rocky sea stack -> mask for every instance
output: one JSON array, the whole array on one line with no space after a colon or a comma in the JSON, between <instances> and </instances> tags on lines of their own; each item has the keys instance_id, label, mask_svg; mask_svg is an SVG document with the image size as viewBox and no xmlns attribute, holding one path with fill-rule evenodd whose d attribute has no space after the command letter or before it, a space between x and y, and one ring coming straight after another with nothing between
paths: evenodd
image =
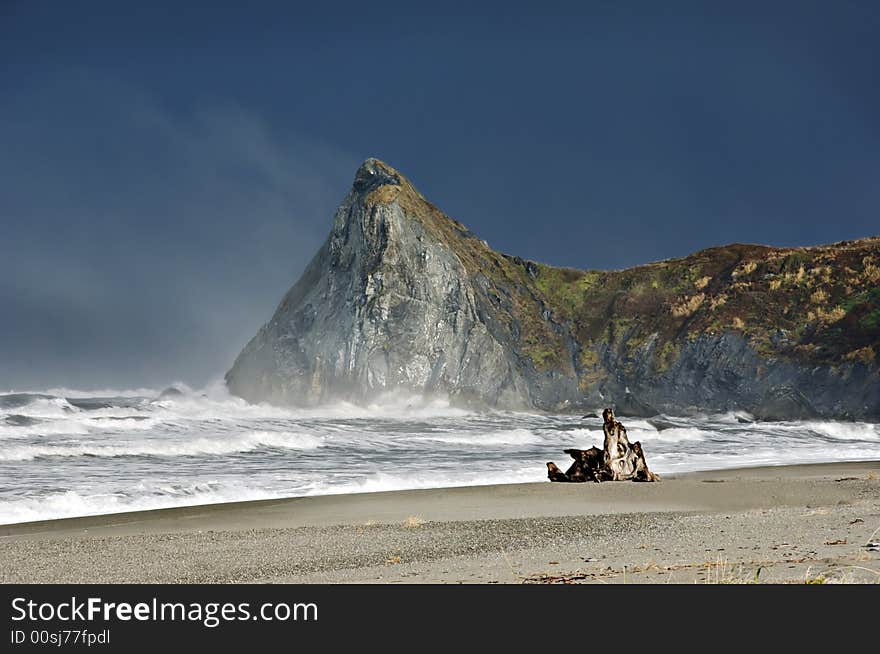
<instances>
[{"instance_id":1,"label":"rocky sea stack","mask_svg":"<svg viewBox=\"0 0 880 654\"><path fill-rule=\"evenodd\" d=\"M735 244L617 272L557 268L500 253L426 200L403 175L379 160L369 159L358 169L352 189L337 210L330 235L272 317L243 350L225 377L230 391L248 400L290 405L310 405L337 399L366 401L385 391L404 389L423 394L442 394L466 404L504 408L579 411L613 404L621 415L744 410L764 419L880 418L880 237L809 248L781 248Z\"/></svg>"}]
</instances>

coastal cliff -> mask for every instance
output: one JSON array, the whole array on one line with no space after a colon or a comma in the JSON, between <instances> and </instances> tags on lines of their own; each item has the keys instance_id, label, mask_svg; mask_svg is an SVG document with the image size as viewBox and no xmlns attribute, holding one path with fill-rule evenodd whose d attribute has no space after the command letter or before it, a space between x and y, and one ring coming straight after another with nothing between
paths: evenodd
<instances>
[{"instance_id":1,"label":"coastal cliff","mask_svg":"<svg viewBox=\"0 0 880 654\"><path fill-rule=\"evenodd\" d=\"M231 392L250 401L306 406L336 399L365 401L384 391L399 389L447 395L459 403L502 408L580 411L613 404L621 415L743 410L765 419L843 418L876 420L880 415L880 237L809 248L781 248L736 244L620 271L562 269L495 252L485 242L426 200L403 175L379 160L369 159L358 169L352 189L337 210L330 235L271 318L241 352L225 379Z\"/></svg>"}]
</instances>

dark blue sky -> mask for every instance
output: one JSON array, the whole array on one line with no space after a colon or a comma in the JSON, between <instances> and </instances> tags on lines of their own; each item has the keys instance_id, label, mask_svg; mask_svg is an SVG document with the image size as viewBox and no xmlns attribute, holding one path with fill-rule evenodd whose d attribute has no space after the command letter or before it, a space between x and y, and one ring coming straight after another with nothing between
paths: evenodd
<instances>
[{"instance_id":1,"label":"dark blue sky","mask_svg":"<svg viewBox=\"0 0 880 654\"><path fill-rule=\"evenodd\" d=\"M435 3L426 11L413 2L304 3L288 2L64 2L0 0L0 388L135 386L182 380L197 386L221 374L291 285L329 230L332 213L364 157L378 156L408 175L427 197L503 251L559 265L617 269L733 241L804 245L877 234L880 193L880 13L875 2L707 3L607 2Z\"/></svg>"}]
</instances>

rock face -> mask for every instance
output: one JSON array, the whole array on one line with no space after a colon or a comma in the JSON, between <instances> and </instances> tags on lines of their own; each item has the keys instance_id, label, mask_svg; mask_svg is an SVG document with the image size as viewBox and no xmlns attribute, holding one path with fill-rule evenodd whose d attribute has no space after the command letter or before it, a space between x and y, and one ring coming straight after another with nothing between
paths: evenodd
<instances>
[{"instance_id":1,"label":"rock face","mask_svg":"<svg viewBox=\"0 0 880 654\"><path fill-rule=\"evenodd\" d=\"M369 159L358 169L352 189L337 210L330 235L274 315L243 350L225 377L230 391L248 400L305 406L335 399L363 401L393 389L448 395L458 402L494 407L581 410L611 403L624 415L665 412L748 410L771 419L817 416L863 418L880 417L880 377L876 350L880 337L880 238L816 248L782 249L737 245L703 251L686 258L612 272L561 269L501 254L424 199L405 177L379 160Z\"/></svg>"},{"instance_id":2,"label":"rock face","mask_svg":"<svg viewBox=\"0 0 880 654\"><path fill-rule=\"evenodd\" d=\"M378 392L402 387L428 393L442 392L499 406L523 406L530 392L515 360L486 313L486 299L456 251L458 246L488 250L484 243L429 205L400 174L377 160L367 160L357 172L353 188L336 213L331 234L300 279L283 300L274 317L246 347L227 376L229 389L247 399L296 404L313 404L333 398L366 399Z\"/></svg>"}]
</instances>

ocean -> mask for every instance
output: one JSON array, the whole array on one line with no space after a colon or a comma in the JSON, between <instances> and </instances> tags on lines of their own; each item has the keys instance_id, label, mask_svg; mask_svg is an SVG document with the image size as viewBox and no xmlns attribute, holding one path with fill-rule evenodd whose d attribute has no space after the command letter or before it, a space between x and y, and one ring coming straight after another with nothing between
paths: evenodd
<instances>
[{"instance_id":1,"label":"ocean","mask_svg":"<svg viewBox=\"0 0 880 654\"><path fill-rule=\"evenodd\" d=\"M426 400L415 396L385 396L368 406L339 403L311 409L282 408L250 404L229 395L221 384L200 391L181 387L180 394L163 395L155 389L88 391L53 389L37 392L0 394L0 524L178 506L285 497L471 485L546 481L546 461L554 461L565 470L571 461L563 449L602 446L601 419L567 415L501 411L479 412L458 409L441 399ZM650 469L662 474L749 466L880 459L880 424L826 421L788 422L758 422L744 412L715 415L665 416L648 419L620 417L632 441L641 440Z\"/></svg>"}]
</instances>

